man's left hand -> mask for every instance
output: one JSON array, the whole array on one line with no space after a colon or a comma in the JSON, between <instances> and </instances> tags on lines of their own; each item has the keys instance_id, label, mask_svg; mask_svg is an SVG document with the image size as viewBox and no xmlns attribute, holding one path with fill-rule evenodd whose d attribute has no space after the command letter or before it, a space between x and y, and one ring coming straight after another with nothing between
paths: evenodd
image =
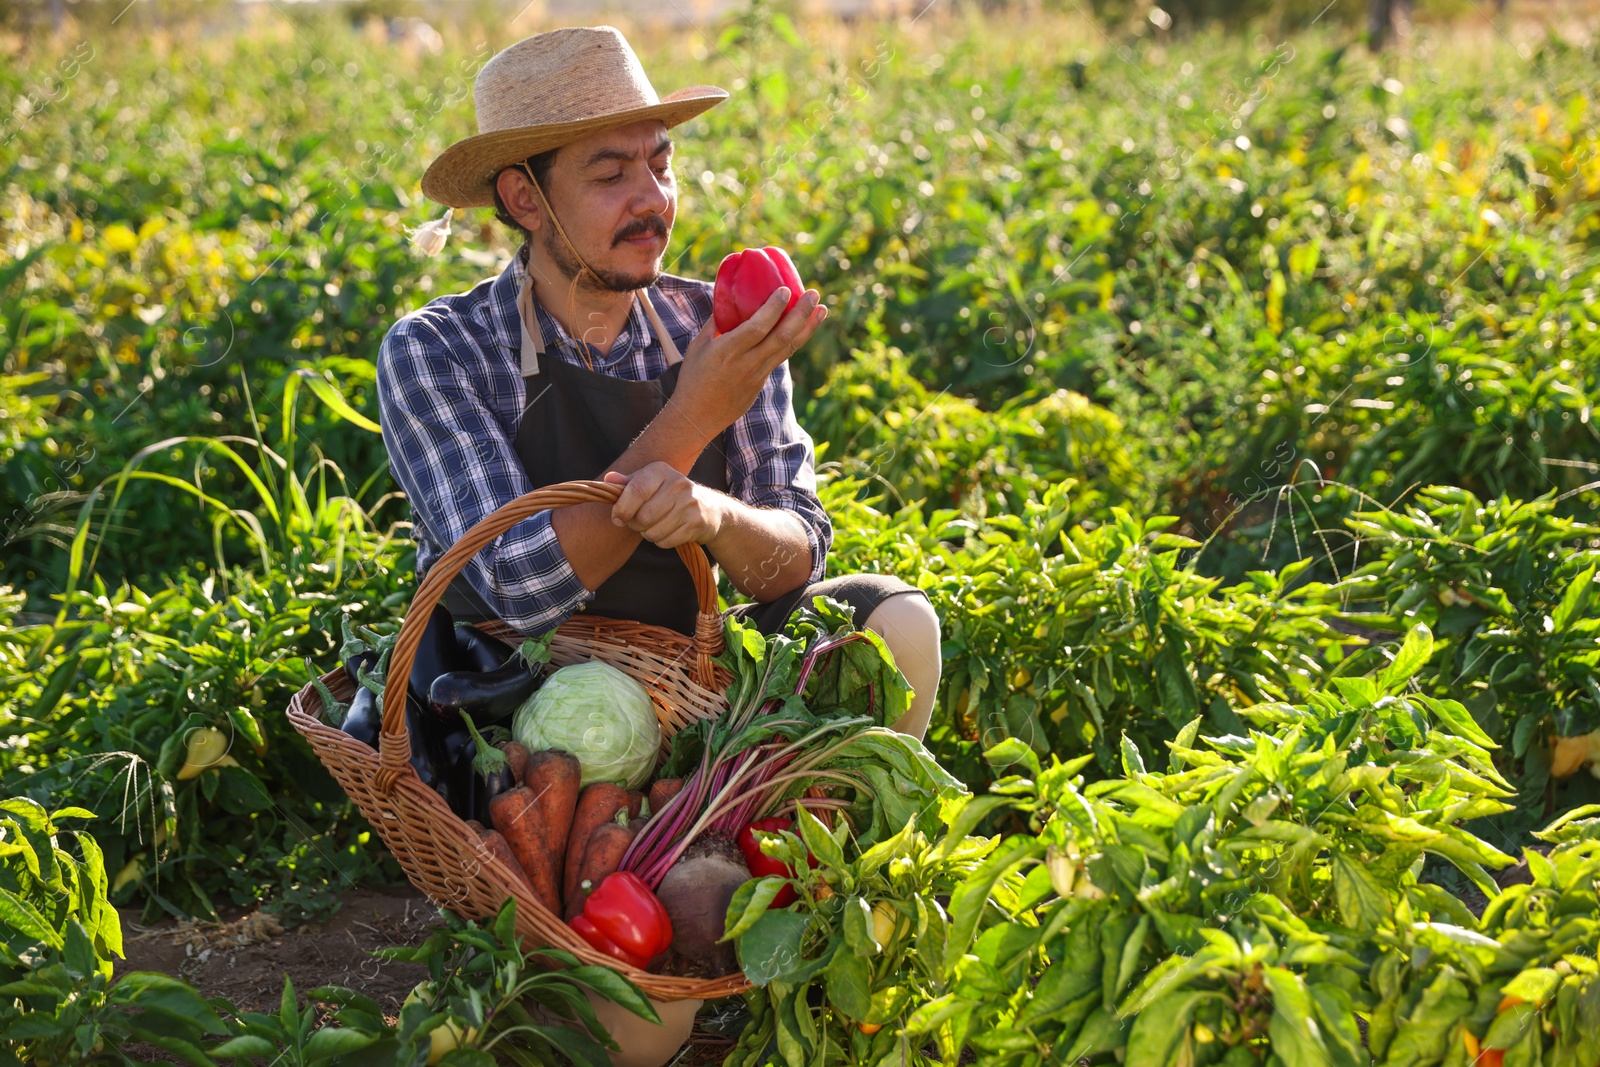
<instances>
[{"instance_id":1,"label":"man's left hand","mask_svg":"<svg viewBox=\"0 0 1600 1067\"><path fill-rule=\"evenodd\" d=\"M661 548L670 549L689 543L708 544L720 533L724 517L723 495L690 479L666 462L653 462L628 476L612 470L604 475L605 482L626 486L612 509L612 521L617 525L626 526Z\"/></svg>"}]
</instances>

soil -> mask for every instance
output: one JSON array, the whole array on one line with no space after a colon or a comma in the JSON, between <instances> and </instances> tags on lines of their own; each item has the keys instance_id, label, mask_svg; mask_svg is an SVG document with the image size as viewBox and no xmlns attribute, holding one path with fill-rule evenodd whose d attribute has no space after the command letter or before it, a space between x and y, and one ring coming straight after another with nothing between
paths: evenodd
<instances>
[{"instance_id":1,"label":"soil","mask_svg":"<svg viewBox=\"0 0 1600 1067\"><path fill-rule=\"evenodd\" d=\"M262 912L225 914L223 923L167 920L141 927L136 909L121 911L125 959L114 960L115 974L144 969L178 977L197 987L205 997L226 997L243 1011L277 1013L286 974L300 995L320 985L344 985L375 999L393 1026L405 997L426 975L425 966L371 957L371 949L416 944L442 924L436 907L412 886L358 889L341 894L342 905L326 920L285 930L273 914ZM671 1067L716 1067L731 1049L742 1021L743 1001L733 998L704 1005L690 1041L674 1060ZM148 1062L178 1062L159 1050L140 1046L136 1051Z\"/></svg>"},{"instance_id":2,"label":"soil","mask_svg":"<svg viewBox=\"0 0 1600 1067\"><path fill-rule=\"evenodd\" d=\"M440 923L437 909L412 886L357 889L343 894L341 907L327 920L285 930L270 913L253 912L219 923L168 920L146 927L138 925L136 910L122 913L125 960L115 961L116 973L146 969L182 978L209 997L224 996L245 1011L275 1012L280 1004L286 974L300 993L322 985L345 985L375 999L393 1024L406 994L427 975L421 965L373 958L370 949L418 943Z\"/></svg>"}]
</instances>

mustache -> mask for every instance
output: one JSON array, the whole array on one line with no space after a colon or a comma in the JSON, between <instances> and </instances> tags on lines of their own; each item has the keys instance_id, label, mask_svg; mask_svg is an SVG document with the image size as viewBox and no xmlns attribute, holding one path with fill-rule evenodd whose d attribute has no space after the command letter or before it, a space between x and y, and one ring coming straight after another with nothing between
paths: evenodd
<instances>
[{"instance_id":1,"label":"mustache","mask_svg":"<svg viewBox=\"0 0 1600 1067\"><path fill-rule=\"evenodd\" d=\"M626 226L616 234L613 240L613 248L625 240L648 235L664 238L668 236L668 230L664 221L658 216L652 216Z\"/></svg>"}]
</instances>

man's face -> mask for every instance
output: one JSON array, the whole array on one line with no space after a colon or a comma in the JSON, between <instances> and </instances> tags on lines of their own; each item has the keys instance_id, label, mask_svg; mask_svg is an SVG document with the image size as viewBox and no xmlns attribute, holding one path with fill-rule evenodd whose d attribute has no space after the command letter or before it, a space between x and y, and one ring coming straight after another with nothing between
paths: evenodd
<instances>
[{"instance_id":1,"label":"man's face","mask_svg":"<svg viewBox=\"0 0 1600 1067\"><path fill-rule=\"evenodd\" d=\"M656 283L676 212L677 192L671 165L673 146L663 122L645 121L588 136L558 150L545 183L545 193L569 240L600 279L599 287L586 274L579 284L623 293ZM567 278L576 279L583 268L553 225L544 225L540 239L541 247Z\"/></svg>"}]
</instances>

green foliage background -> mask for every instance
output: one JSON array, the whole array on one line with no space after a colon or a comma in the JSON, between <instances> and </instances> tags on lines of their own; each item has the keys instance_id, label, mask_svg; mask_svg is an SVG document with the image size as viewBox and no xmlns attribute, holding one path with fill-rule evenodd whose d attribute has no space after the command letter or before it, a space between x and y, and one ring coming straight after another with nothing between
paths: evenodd
<instances>
[{"instance_id":1,"label":"green foliage background","mask_svg":"<svg viewBox=\"0 0 1600 1067\"><path fill-rule=\"evenodd\" d=\"M1596 213L1592 52L1551 40L1521 58L1441 35L1394 71L1347 45L1347 32L1315 29L1254 38L1214 31L1167 46L1145 39L1111 49L1085 24L1059 19L1048 35L958 12L911 27L797 30L766 4L715 41L644 50L661 85L722 77L735 96L679 131L681 204L670 269L705 278L729 246L782 242L835 312L793 367L812 423L842 463L855 451L861 409L894 433L925 409L908 390L827 404L830 372L877 380L854 353L892 344L952 426L916 432L957 440L961 400L988 414L1071 390L1092 402L1058 412L1041 430L1063 436L1062 460L1038 467L1040 482L1062 469L1140 514L1175 514L1203 535L1228 527L1206 567L1238 575L1270 520L1264 495L1305 472L1342 480L1390 502L1414 484L1454 484L1483 495L1571 492L1588 481L1600 444L1592 422ZM94 39L3 72L7 92L44 101L30 118L13 117L4 211L6 399L0 512L10 519L4 579L42 594L60 583L59 541L79 495L140 449L180 433L245 434L271 421L286 375L311 365L371 414L372 358L388 324L437 293L461 291L492 271L508 248L487 217L459 220L451 252L436 262L408 254L402 229L438 214L416 192L422 165L471 122L470 77L509 32L461 29L442 56L400 52L380 64L368 39L310 11L255 34L115 49ZM129 521L101 552L112 573L148 581L209 559L208 537L157 486L135 487ZM299 427L375 503L390 487L378 441L324 412L306 411ZM909 498L959 503L985 459L934 447ZM238 472L200 462L218 498L242 504ZM1042 432L1014 422L999 427L999 443ZM1592 508L1593 493L1576 493L1562 509ZM241 382L265 399L253 412Z\"/></svg>"},{"instance_id":2,"label":"green foliage background","mask_svg":"<svg viewBox=\"0 0 1600 1067\"><path fill-rule=\"evenodd\" d=\"M669 270L707 278L729 247L784 244L834 313L793 365L802 420L817 439L838 540L831 569L894 572L928 590L944 620L947 663L931 744L976 789L994 777L979 750L1009 736L1103 776L1121 773L1123 739L1154 753L1198 716L1216 733L1243 731L1246 713L1382 669L1416 621L1436 635L1411 684L1422 698L1460 701L1489 738L1518 804L1491 826L1503 851L1595 789L1589 776L1549 781L1549 739L1600 727L1594 639L1600 328L1594 313L1600 233L1600 143L1591 98L1597 49L1550 37L1520 53L1430 29L1399 59L1373 58L1341 27L1106 40L1080 19L1036 12L1032 22L946 9L910 25L802 25L759 3L702 37L637 38L658 87L721 80L734 97L678 131L681 201ZM36 100L7 118L0 229L0 792L94 808L115 899L184 915L266 900L296 916L329 906L334 888L395 872L281 715L309 669L330 667L340 618L393 626L413 585L404 519L376 434L372 361L387 326L437 294L463 291L498 268L510 250L487 218L460 218L445 256L418 259L403 232L438 214L416 188L425 162L472 125L470 82L482 60L521 34L452 27L443 55L392 47L323 13L294 11L238 36L159 35L135 49L95 36L0 67L0 93ZM240 767L177 781L184 732L205 725L228 731Z\"/></svg>"}]
</instances>

